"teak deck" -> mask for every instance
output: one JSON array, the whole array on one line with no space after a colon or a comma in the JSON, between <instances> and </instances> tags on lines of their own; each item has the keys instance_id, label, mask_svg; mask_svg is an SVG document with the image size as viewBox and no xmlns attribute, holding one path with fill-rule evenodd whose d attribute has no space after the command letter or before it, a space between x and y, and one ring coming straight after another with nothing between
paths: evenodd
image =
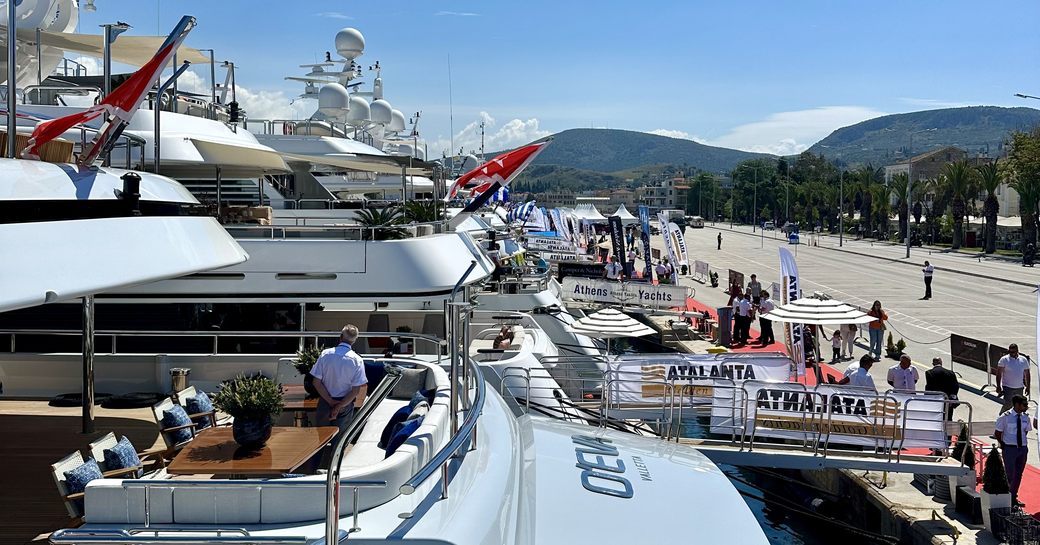
<instances>
[{"instance_id":1,"label":"teak deck","mask_svg":"<svg viewBox=\"0 0 1040 545\"><path fill-rule=\"evenodd\" d=\"M203 474L221 477L232 476L268 476L291 472L303 464L326 445L337 432L338 428L329 426L304 428L275 426L270 438L263 447L253 450L241 448L234 440L232 429L228 427L209 428L204 430L181 450L167 467L169 473L175 475L188 475Z\"/></svg>"}]
</instances>

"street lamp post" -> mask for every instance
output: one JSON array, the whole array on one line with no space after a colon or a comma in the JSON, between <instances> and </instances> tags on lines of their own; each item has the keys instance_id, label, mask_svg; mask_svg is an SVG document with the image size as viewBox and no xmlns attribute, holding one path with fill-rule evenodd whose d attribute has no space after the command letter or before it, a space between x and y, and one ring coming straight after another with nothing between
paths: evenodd
<instances>
[{"instance_id":1,"label":"street lamp post","mask_svg":"<svg viewBox=\"0 0 1040 545\"><path fill-rule=\"evenodd\" d=\"M843 231L844 233L843 224L844 207L843 186L843 178L844 170L841 170L839 176L839 247L843 247Z\"/></svg>"}]
</instances>

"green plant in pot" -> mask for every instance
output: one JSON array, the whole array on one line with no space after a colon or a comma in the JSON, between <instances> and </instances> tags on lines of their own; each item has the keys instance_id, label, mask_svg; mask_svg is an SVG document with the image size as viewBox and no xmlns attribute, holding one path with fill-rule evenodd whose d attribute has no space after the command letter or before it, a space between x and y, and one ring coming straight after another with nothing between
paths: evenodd
<instances>
[{"instance_id":1,"label":"green plant in pot","mask_svg":"<svg viewBox=\"0 0 1040 545\"><path fill-rule=\"evenodd\" d=\"M310 398L315 398L319 395L313 384L314 377L309 373L319 357L321 353L321 349L315 346L309 346L297 352L296 357L293 361L293 365L297 372L304 377L303 384L305 390Z\"/></svg>"},{"instance_id":2,"label":"green plant in pot","mask_svg":"<svg viewBox=\"0 0 1040 545\"><path fill-rule=\"evenodd\" d=\"M999 451L994 444L985 461L982 480L982 490L980 494L983 519L986 528L992 532L994 531L993 521L991 515L991 509L1011 508L1011 498L1010 489L1003 461Z\"/></svg>"},{"instance_id":3,"label":"green plant in pot","mask_svg":"<svg viewBox=\"0 0 1040 545\"><path fill-rule=\"evenodd\" d=\"M233 432L235 441L245 448L258 448L264 445L270 437L274 418L280 414L284 405L281 385L259 373L252 375L244 375L222 382L213 402L218 409L234 417Z\"/></svg>"}]
</instances>

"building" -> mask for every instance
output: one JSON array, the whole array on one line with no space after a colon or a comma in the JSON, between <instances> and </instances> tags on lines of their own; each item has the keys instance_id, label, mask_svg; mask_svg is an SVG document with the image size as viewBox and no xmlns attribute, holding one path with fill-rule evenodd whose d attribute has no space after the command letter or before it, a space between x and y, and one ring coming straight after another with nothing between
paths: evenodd
<instances>
[{"instance_id":1,"label":"building","mask_svg":"<svg viewBox=\"0 0 1040 545\"><path fill-rule=\"evenodd\" d=\"M652 210L671 209L678 209L685 210L688 188L683 177L661 179L652 185L642 187L637 191L639 204L647 204Z\"/></svg>"},{"instance_id":2,"label":"building","mask_svg":"<svg viewBox=\"0 0 1040 545\"><path fill-rule=\"evenodd\" d=\"M630 210L635 210L639 203L638 200L638 195L636 191L622 188L610 191L609 194L609 204L615 212L619 206L623 205Z\"/></svg>"},{"instance_id":3,"label":"building","mask_svg":"<svg viewBox=\"0 0 1040 545\"><path fill-rule=\"evenodd\" d=\"M572 208L576 206L576 196L574 192L566 190L560 191L550 191L537 194L535 197L541 207L554 208L565 207Z\"/></svg>"},{"instance_id":4,"label":"building","mask_svg":"<svg viewBox=\"0 0 1040 545\"><path fill-rule=\"evenodd\" d=\"M973 165L982 165L994 160L986 157L969 158L967 151L953 146L948 146L913 156L910 162L904 161L885 167L885 183L889 184L896 175L909 173L912 161L912 175L915 183L919 181L938 179L945 164L964 160L968 161ZM1010 187L1006 183L1002 183L997 189L996 193L998 200L998 216L1019 216L1019 197L1016 191ZM929 210L934 199L934 192L930 191L924 194L923 204ZM986 197L985 192L980 192L976 199L977 210L981 210ZM895 195L892 195L892 204L896 203Z\"/></svg>"}]
</instances>

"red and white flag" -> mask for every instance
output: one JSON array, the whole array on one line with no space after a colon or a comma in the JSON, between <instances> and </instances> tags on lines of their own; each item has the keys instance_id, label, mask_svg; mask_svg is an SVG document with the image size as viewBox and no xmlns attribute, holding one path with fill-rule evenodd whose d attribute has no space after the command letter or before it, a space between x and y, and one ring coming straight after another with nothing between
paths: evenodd
<instances>
[{"instance_id":1,"label":"red and white flag","mask_svg":"<svg viewBox=\"0 0 1040 545\"><path fill-rule=\"evenodd\" d=\"M106 119L87 149L83 150L77 162L81 165L89 166L117 139L187 35L195 25L195 18L186 15L180 21L175 29L166 39L153 58L98 104L78 113L42 122L35 127L26 147L21 153L22 158L38 158L41 146L65 133L69 129L105 115Z\"/></svg>"},{"instance_id":2,"label":"red and white flag","mask_svg":"<svg viewBox=\"0 0 1040 545\"><path fill-rule=\"evenodd\" d=\"M459 191L469 183L478 183L477 187L473 188L473 193L488 194L488 190L497 184L496 190L501 187L505 187L548 145L551 140L541 142L524 146L502 154L464 174L457 179L452 186L445 200L450 200L456 197Z\"/></svg>"}]
</instances>

